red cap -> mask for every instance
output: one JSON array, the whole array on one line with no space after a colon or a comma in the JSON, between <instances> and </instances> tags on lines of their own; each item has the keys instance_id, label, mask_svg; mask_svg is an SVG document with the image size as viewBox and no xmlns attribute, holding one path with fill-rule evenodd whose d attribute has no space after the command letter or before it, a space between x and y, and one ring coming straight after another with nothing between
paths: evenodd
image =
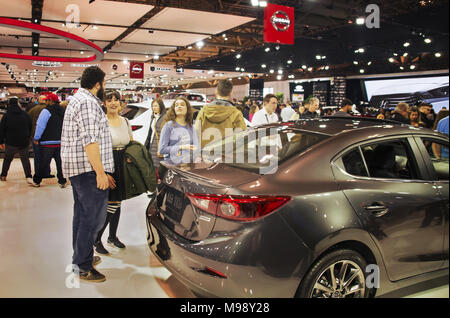
<instances>
[{"instance_id":1,"label":"red cap","mask_svg":"<svg viewBox=\"0 0 450 318\"><path fill-rule=\"evenodd\" d=\"M48 95L47 93L45 99L48 100L52 101L53 102L59 102L59 99L57 95L53 93L49 93Z\"/></svg>"}]
</instances>

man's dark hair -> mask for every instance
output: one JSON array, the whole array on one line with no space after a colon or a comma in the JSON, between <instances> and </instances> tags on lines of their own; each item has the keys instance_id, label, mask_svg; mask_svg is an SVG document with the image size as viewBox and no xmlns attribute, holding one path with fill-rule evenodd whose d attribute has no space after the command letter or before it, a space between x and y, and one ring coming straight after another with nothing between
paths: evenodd
<instances>
[{"instance_id":1,"label":"man's dark hair","mask_svg":"<svg viewBox=\"0 0 450 318\"><path fill-rule=\"evenodd\" d=\"M276 98L278 100L277 96L273 94L268 94L264 97L263 102L265 103L269 103L272 98Z\"/></svg>"},{"instance_id":2,"label":"man's dark hair","mask_svg":"<svg viewBox=\"0 0 450 318\"><path fill-rule=\"evenodd\" d=\"M420 108L423 107L432 107L432 105L426 102L421 102L423 103L420 103L418 107Z\"/></svg>"},{"instance_id":3,"label":"man's dark hair","mask_svg":"<svg viewBox=\"0 0 450 318\"><path fill-rule=\"evenodd\" d=\"M98 67L96 66L92 66L85 69L81 77L81 88L87 89L89 90L91 89L98 83L102 84L106 74Z\"/></svg>"},{"instance_id":4,"label":"man's dark hair","mask_svg":"<svg viewBox=\"0 0 450 318\"><path fill-rule=\"evenodd\" d=\"M217 87L217 92L219 96L226 97L231 96L231 93L233 89L233 85L231 81L227 80L220 80Z\"/></svg>"},{"instance_id":5,"label":"man's dark hair","mask_svg":"<svg viewBox=\"0 0 450 318\"><path fill-rule=\"evenodd\" d=\"M350 99L346 98L344 98L341 104L341 108L342 108L348 105L352 106L353 104L353 103Z\"/></svg>"}]
</instances>

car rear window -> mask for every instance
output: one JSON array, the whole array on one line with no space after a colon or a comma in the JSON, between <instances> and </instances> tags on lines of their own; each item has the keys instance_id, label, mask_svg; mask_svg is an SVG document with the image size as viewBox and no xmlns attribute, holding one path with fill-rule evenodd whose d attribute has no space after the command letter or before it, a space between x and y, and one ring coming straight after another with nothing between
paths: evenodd
<instances>
[{"instance_id":1,"label":"car rear window","mask_svg":"<svg viewBox=\"0 0 450 318\"><path fill-rule=\"evenodd\" d=\"M255 130L249 130L235 134L220 141L205 146L202 151L203 160L206 160L225 163L234 167L257 173L261 173L261 171L269 171L274 164L278 166L294 156L300 154L315 145L330 137L325 135L295 130L287 127L280 127L278 128L263 128Z\"/></svg>"},{"instance_id":2,"label":"car rear window","mask_svg":"<svg viewBox=\"0 0 450 318\"><path fill-rule=\"evenodd\" d=\"M136 118L148 110L148 108L141 107L137 106L129 105L131 106L127 106L121 113L121 115L129 120Z\"/></svg>"}]
</instances>

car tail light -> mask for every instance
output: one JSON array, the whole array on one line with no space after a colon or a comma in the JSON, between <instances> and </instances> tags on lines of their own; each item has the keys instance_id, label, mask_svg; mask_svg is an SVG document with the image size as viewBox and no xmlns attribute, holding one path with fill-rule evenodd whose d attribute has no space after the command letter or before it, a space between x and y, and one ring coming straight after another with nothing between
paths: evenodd
<instances>
[{"instance_id":1,"label":"car tail light","mask_svg":"<svg viewBox=\"0 0 450 318\"><path fill-rule=\"evenodd\" d=\"M252 196L230 195L195 194L191 193L186 194L194 206L208 213L224 218L240 221L253 221L261 218L277 210L291 200L291 197L285 196Z\"/></svg>"},{"instance_id":2,"label":"car tail light","mask_svg":"<svg viewBox=\"0 0 450 318\"><path fill-rule=\"evenodd\" d=\"M140 125L132 125L131 127L132 131L135 131L140 129L144 126Z\"/></svg>"}]
</instances>

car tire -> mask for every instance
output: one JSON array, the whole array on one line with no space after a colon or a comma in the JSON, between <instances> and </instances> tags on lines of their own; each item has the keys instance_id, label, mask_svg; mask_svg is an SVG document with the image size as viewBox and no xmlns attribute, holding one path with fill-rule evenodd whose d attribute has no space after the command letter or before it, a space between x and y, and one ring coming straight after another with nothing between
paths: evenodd
<instances>
[{"instance_id":1,"label":"car tire","mask_svg":"<svg viewBox=\"0 0 450 318\"><path fill-rule=\"evenodd\" d=\"M296 297L303 298L370 298L374 293L373 288L368 288L366 282L367 275L366 271L367 263L365 259L357 252L349 249L339 249L331 252L321 257L311 268L304 278L297 292ZM333 271L335 284L332 283L332 269Z\"/></svg>"}]
</instances>

